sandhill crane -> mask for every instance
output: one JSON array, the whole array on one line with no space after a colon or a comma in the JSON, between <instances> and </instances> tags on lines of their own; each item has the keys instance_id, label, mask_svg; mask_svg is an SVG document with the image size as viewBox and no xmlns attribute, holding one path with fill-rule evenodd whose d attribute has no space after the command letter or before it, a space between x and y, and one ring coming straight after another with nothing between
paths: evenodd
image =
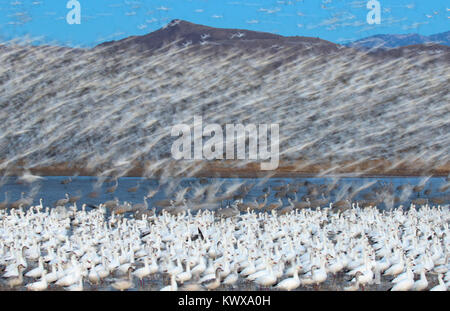
<instances>
[{"instance_id":1,"label":"sandhill crane","mask_svg":"<svg viewBox=\"0 0 450 311\"><path fill-rule=\"evenodd\" d=\"M29 198L24 198L24 192L21 192L21 197L20 199L16 201L11 203L9 206L11 208L16 209L14 208L18 208L21 206L30 206L32 203L32 198L28 197Z\"/></svg>"},{"instance_id":2,"label":"sandhill crane","mask_svg":"<svg viewBox=\"0 0 450 311\"><path fill-rule=\"evenodd\" d=\"M160 200L154 203L155 206L160 207L162 208L171 206L175 201L171 199L162 199L164 200Z\"/></svg>"},{"instance_id":3,"label":"sandhill crane","mask_svg":"<svg viewBox=\"0 0 450 311\"><path fill-rule=\"evenodd\" d=\"M130 192L136 192L139 188L139 184L136 185L136 186L128 188L127 191Z\"/></svg>"},{"instance_id":4,"label":"sandhill crane","mask_svg":"<svg viewBox=\"0 0 450 311\"><path fill-rule=\"evenodd\" d=\"M315 205L312 205L312 202L310 202L309 198L306 198L306 201L294 202L293 202L295 210L296 209L301 209L308 208Z\"/></svg>"},{"instance_id":5,"label":"sandhill crane","mask_svg":"<svg viewBox=\"0 0 450 311\"><path fill-rule=\"evenodd\" d=\"M421 190L422 192L425 187L425 185L418 185L413 187L413 192L416 192L417 193L417 197L418 195L419 197Z\"/></svg>"},{"instance_id":6,"label":"sandhill crane","mask_svg":"<svg viewBox=\"0 0 450 311\"><path fill-rule=\"evenodd\" d=\"M319 190L317 186L315 185L313 185L308 187L307 194L313 197L317 196L319 194Z\"/></svg>"},{"instance_id":7,"label":"sandhill crane","mask_svg":"<svg viewBox=\"0 0 450 311\"><path fill-rule=\"evenodd\" d=\"M146 196L149 199L153 198L158 192L159 190L159 186L157 189L153 190L149 190L149 191Z\"/></svg>"},{"instance_id":8,"label":"sandhill crane","mask_svg":"<svg viewBox=\"0 0 450 311\"><path fill-rule=\"evenodd\" d=\"M283 205L283 203L281 199L280 197L276 203L272 203L268 205L263 209L268 212L269 212L273 210L275 210L279 208Z\"/></svg>"},{"instance_id":9,"label":"sandhill crane","mask_svg":"<svg viewBox=\"0 0 450 311\"><path fill-rule=\"evenodd\" d=\"M448 201L450 201L450 197L432 197L431 199L430 197L430 202L432 202L434 204L442 205L446 203Z\"/></svg>"},{"instance_id":10,"label":"sandhill crane","mask_svg":"<svg viewBox=\"0 0 450 311\"><path fill-rule=\"evenodd\" d=\"M240 214L239 210L238 210L236 205L235 205L230 206L232 207L228 206L225 208L221 208L216 211L215 214L218 217L222 217L226 218L236 216Z\"/></svg>"},{"instance_id":11,"label":"sandhill crane","mask_svg":"<svg viewBox=\"0 0 450 311\"><path fill-rule=\"evenodd\" d=\"M309 203L310 206L313 207L319 207L327 205L329 202L329 200L324 197L324 194L322 194L322 198L321 199L317 199L310 202Z\"/></svg>"},{"instance_id":12,"label":"sandhill crane","mask_svg":"<svg viewBox=\"0 0 450 311\"><path fill-rule=\"evenodd\" d=\"M186 213L187 210L189 210L189 208L186 203L188 201L185 199L184 198L182 203L178 202L178 203L172 200L171 201L171 206L165 209L167 212L173 215L178 215Z\"/></svg>"},{"instance_id":13,"label":"sandhill crane","mask_svg":"<svg viewBox=\"0 0 450 311\"><path fill-rule=\"evenodd\" d=\"M74 203L78 201L79 199L80 201L81 196L79 195L77 196L70 196L69 201L69 203Z\"/></svg>"},{"instance_id":14,"label":"sandhill crane","mask_svg":"<svg viewBox=\"0 0 450 311\"><path fill-rule=\"evenodd\" d=\"M57 206L64 206L69 203L70 199L69 195L67 192L64 199L60 199L56 201L54 205Z\"/></svg>"},{"instance_id":15,"label":"sandhill crane","mask_svg":"<svg viewBox=\"0 0 450 311\"><path fill-rule=\"evenodd\" d=\"M115 181L115 185L111 186L112 187L107 188L106 192L109 193L114 193L116 190L118 186L118 180L116 177Z\"/></svg>"},{"instance_id":16,"label":"sandhill crane","mask_svg":"<svg viewBox=\"0 0 450 311\"><path fill-rule=\"evenodd\" d=\"M362 201L358 202L358 204L361 208L374 207L378 206L378 204L382 203L379 200L364 200L366 201Z\"/></svg>"},{"instance_id":17,"label":"sandhill crane","mask_svg":"<svg viewBox=\"0 0 450 311\"><path fill-rule=\"evenodd\" d=\"M349 200L347 199L343 200L340 200L333 203L332 204L332 208L338 211L344 212L346 210L351 209L352 206Z\"/></svg>"},{"instance_id":18,"label":"sandhill crane","mask_svg":"<svg viewBox=\"0 0 450 311\"><path fill-rule=\"evenodd\" d=\"M428 199L424 198L417 198L411 201L411 202L416 205L424 205L428 203Z\"/></svg>"},{"instance_id":19,"label":"sandhill crane","mask_svg":"<svg viewBox=\"0 0 450 311\"><path fill-rule=\"evenodd\" d=\"M238 209L242 212L250 211L255 210L259 208L259 203L258 203L255 198L254 202L242 203L244 202L238 203Z\"/></svg>"},{"instance_id":20,"label":"sandhill crane","mask_svg":"<svg viewBox=\"0 0 450 311\"><path fill-rule=\"evenodd\" d=\"M255 201L257 205L257 209L260 210L264 208L266 206L267 202L268 195L267 193L264 197L264 201L262 203L258 203L256 199Z\"/></svg>"},{"instance_id":21,"label":"sandhill crane","mask_svg":"<svg viewBox=\"0 0 450 311\"><path fill-rule=\"evenodd\" d=\"M152 209L140 209L135 212L134 217L136 219L140 220L144 219L144 216L148 218L156 215L156 209L154 208Z\"/></svg>"},{"instance_id":22,"label":"sandhill crane","mask_svg":"<svg viewBox=\"0 0 450 311\"><path fill-rule=\"evenodd\" d=\"M275 194L275 198L281 198L286 197L287 193L287 192L289 189L290 185L288 184L284 187L280 188L280 190L276 193Z\"/></svg>"},{"instance_id":23,"label":"sandhill crane","mask_svg":"<svg viewBox=\"0 0 450 311\"><path fill-rule=\"evenodd\" d=\"M133 205L133 210L148 210L149 207L147 202L146 199L147 201L147 196L144 196L143 199L143 203L138 203Z\"/></svg>"},{"instance_id":24,"label":"sandhill crane","mask_svg":"<svg viewBox=\"0 0 450 311\"><path fill-rule=\"evenodd\" d=\"M442 186L437 190L440 192L446 192L449 188L450 190L450 183L448 183Z\"/></svg>"},{"instance_id":25,"label":"sandhill crane","mask_svg":"<svg viewBox=\"0 0 450 311\"><path fill-rule=\"evenodd\" d=\"M291 213L294 209L294 204L291 198L288 198L289 206L287 206L281 209L279 213L281 215L283 215Z\"/></svg>"},{"instance_id":26,"label":"sandhill crane","mask_svg":"<svg viewBox=\"0 0 450 311\"><path fill-rule=\"evenodd\" d=\"M113 208L114 213L117 215L119 215L124 214L133 210L131 205L130 203L125 201L124 203Z\"/></svg>"},{"instance_id":27,"label":"sandhill crane","mask_svg":"<svg viewBox=\"0 0 450 311\"><path fill-rule=\"evenodd\" d=\"M104 204L105 208L107 208L112 209L117 207L118 205L119 207L119 200L118 198L114 198L114 200L110 200L105 202Z\"/></svg>"},{"instance_id":28,"label":"sandhill crane","mask_svg":"<svg viewBox=\"0 0 450 311\"><path fill-rule=\"evenodd\" d=\"M68 184L72 182L72 178L70 177L67 179L65 179L61 181L61 184Z\"/></svg>"},{"instance_id":29,"label":"sandhill crane","mask_svg":"<svg viewBox=\"0 0 450 311\"><path fill-rule=\"evenodd\" d=\"M97 193L99 192L93 191L91 192L87 195L91 198L97 198L99 194Z\"/></svg>"}]
</instances>

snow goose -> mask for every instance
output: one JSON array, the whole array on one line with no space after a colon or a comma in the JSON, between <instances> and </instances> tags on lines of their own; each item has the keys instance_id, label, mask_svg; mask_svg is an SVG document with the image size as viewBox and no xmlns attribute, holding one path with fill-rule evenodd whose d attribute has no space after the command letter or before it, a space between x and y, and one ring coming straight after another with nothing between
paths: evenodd
<instances>
[{"instance_id":1,"label":"snow goose","mask_svg":"<svg viewBox=\"0 0 450 311\"><path fill-rule=\"evenodd\" d=\"M160 291L176 291L178 290L178 286L175 278L177 277L173 274L171 274L170 283L170 285L168 285L160 289Z\"/></svg>"},{"instance_id":2,"label":"snow goose","mask_svg":"<svg viewBox=\"0 0 450 311\"><path fill-rule=\"evenodd\" d=\"M301 282L298 275L299 269L301 269L301 267L296 267L296 268L294 271L293 277L285 279L278 283L275 287L276 288L281 290L285 290L290 291L299 287L301 283Z\"/></svg>"},{"instance_id":3,"label":"snow goose","mask_svg":"<svg viewBox=\"0 0 450 311\"><path fill-rule=\"evenodd\" d=\"M142 267L138 269L133 272L134 276L136 276L139 280L141 284L142 287L143 285L143 278L148 277L146 276L150 275L151 271L148 261L148 257L144 257L144 267Z\"/></svg>"},{"instance_id":4,"label":"snow goose","mask_svg":"<svg viewBox=\"0 0 450 311\"><path fill-rule=\"evenodd\" d=\"M78 282L80 277L81 277L81 269L77 264L77 266L69 268L69 271L65 273L63 277L59 279L56 283L57 286L62 286L66 287L74 284Z\"/></svg>"},{"instance_id":5,"label":"snow goose","mask_svg":"<svg viewBox=\"0 0 450 311\"><path fill-rule=\"evenodd\" d=\"M400 258L400 262L397 263L392 265L385 271L383 275L387 276L392 275L390 276L395 276L403 272L404 268L404 260L402 255Z\"/></svg>"},{"instance_id":6,"label":"snow goose","mask_svg":"<svg viewBox=\"0 0 450 311\"><path fill-rule=\"evenodd\" d=\"M102 258L102 264L100 264L96 266L97 272L100 278L100 279L104 279L109 276L110 272L109 268L106 262L106 259L104 258Z\"/></svg>"},{"instance_id":7,"label":"snow goose","mask_svg":"<svg viewBox=\"0 0 450 311\"><path fill-rule=\"evenodd\" d=\"M414 281L414 275L410 267L408 267L406 272L406 276L396 282L394 286L391 289L391 291L407 291L413 288L415 282Z\"/></svg>"},{"instance_id":8,"label":"snow goose","mask_svg":"<svg viewBox=\"0 0 450 311\"><path fill-rule=\"evenodd\" d=\"M355 277L352 281L352 284L348 286L343 288L344 291L355 291L359 290L360 286L359 278L364 274L360 271L357 271L355 275Z\"/></svg>"},{"instance_id":9,"label":"snow goose","mask_svg":"<svg viewBox=\"0 0 450 311\"><path fill-rule=\"evenodd\" d=\"M222 270L221 266L216 269L215 276L213 277L212 278L208 276L200 280L201 285L209 290L213 290L218 288L220 286L221 282L220 273Z\"/></svg>"},{"instance_id":10,"label":"snow goose","mask_svg":"<svg viewBox=\"0 0 450 311\"><path fill-rule=\"evenodd\" d=\"M131 289L129 288L133 287L133 276L132 274L133 268L131 265L128 269L128 274L126 278L123 278L118 280L114 282L111 286L117 290L123 291L126 290Z\"/></svg>"},{"instance_id":11,"label":"snow goose","mask_svg":"<svg viewBox=\"0 0 450 311\"><path fill-rule=\"evenodd\" d=\"M52 283L56 281L58 278L58 273L56 268L56 264L52 264L51 267L51 272L46 275L46 279L48 283Z\"/></svg>"},{"instance_id":12,"label":"snow goose","mask_svg":"<svg viewBox=\"0 0 450 311\"><path fill-rule=\"evenodd\" d=\"M39 281L25 285L28 290L35 291L42 291L48 288L48 284L46 280L46 271L44 270L41 275L41 277Z\"/></svg>"},{"instance_id":13,"label":"snow goose","mask_svg":"<svg viewBox=\"0 0 450 311\"><path fill-rule=\"evenodd\" d=\"M415 282L413 286L412 290L416 291L420 291L425 290L428 286L428 281L425 274L425 269L422 269L420 273L420 279L416 281Z\"/></svg>"},{"instance_id":14,"label":"snow goose","mask_svg":"<svg viewBox=\"0 0 450 311\"><path fill-rule=\"evenodd\" d=\"M206 269L206 264L205 260L203 256L201 256L198 263L191 271L192 275L196 275L197 276L202 274Z\"/></svg>"},{"instance_id":15,"label":"snow goose","mask_svg":"<svg viewBox=\"0 0 450 311\"><path fill-rule=\"evenodd\" d=\"M37 278L41 277L41 276L44 271L43 261L42 257L39 257L39 262L38 267L35 268L29 271L24 275L27 277L33 278Z\"/></svg>"},{"instance_id":16,"label":"snow goose","mask_svg":"<svg viewBox=\"0 0 450 311\"><path fill-rule=\"evenodd\" d=\"M268 264L268 268L265 274L259 276L255 279L255 283L259 284L257 285L263 286L265 287L274 285L277 281L277 278L273 270L273 262L269 261Z\"/></svg>"},{"instance_id":17,"label":"snow goose","mask_svg":"<svg viewBox=\"0 0 450 311\"><path fill-rule=\"evenodd\" d=\"M70 291L83 291L83 277L81 276L78 282L67 287L64 287L65 290Z\"/></svg>"},{"instance_id":18,"label":"snow goose","mask_svg":"<svg viewBox=\"0 0 450 311\"><path fill-rule=\"evenodd\" d=\"M238 281L239 277L238 273L237 272L235 267L230 273L228 276L226 276L222 283L225 285L233 286L234 288L235 283Z\"/></svg>"},{"instance_id":19,"label":"snow goose","mask_svg":"<svg viewBox=\"0 0 450 311\"><path fill-rule=\"evenodd\" d=\"M12 278L8 280L8 284L10 288L11 288L22 285L23 281L23 271L25 268L23 265L19 264L18 267L18 277Z\"/></svg>"},{"instance_id":20,"label":"snow goose","mask_svg":"<svg viewBox=\"0 0 450 311\"><path fill-rule=\"evenodd\" d=\"M322 261L321 267L313 266L311 271L312 279L313 280L316 287L316 289L319 285L321 283L325 282L327 278L327 273L325 267L325 261Z\"/></svg>"},{"instance_id":21,"label":"snow goose","mask_svg":"<svg viewBox=\"0 0 450 311\"><path fill-rule=\"evenodd\" d=\"M88 277L89 281L92 285L98 285L101 279L100 274L99 276L98 271L95 266L89 269ZM82 279L81 277L80 279Z\"/></svg>"},{"instance_id":22,"label":"snow goose","mask_svg":"<svg viewBox=\"0 0 450 311\"><path fill-rule=\"evenodd\" d=\"M192 275L190 268L190 264L191 264L189 260L186 263L186 271L184 271L176 275L176 281L181 283L182 284L190 279L191 279Z\"/></svg>"},{"instance_id":23,"label":"snow goose","mask_svg":"<svg viewBox=\"0 0 450 311\"><path fill-rule=\"evenodd\" d=\"M445 291L447 290L447 286L446 285L443 281L443 275L441 274L440 273L438 277L439 283L439 284L429 290L432 291Z\"/></svg>"},{"instance_id":24,"label":"snow goose","mask_svg":"<svg viewBox=\"0 0 450 311\"><path fill-rule=\"evenodd\" d=\"M249 257L248 266L244 267L246 268L240 272L240 275L246 277L256 272L256 268L254 263L254 259L253 257Z\"/></svg>"}]
</instances>

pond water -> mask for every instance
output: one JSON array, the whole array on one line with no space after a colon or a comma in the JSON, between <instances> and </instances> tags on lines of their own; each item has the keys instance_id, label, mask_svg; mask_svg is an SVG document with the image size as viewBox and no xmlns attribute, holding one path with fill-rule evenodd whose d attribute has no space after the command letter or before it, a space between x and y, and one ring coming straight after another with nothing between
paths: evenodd
<instances>
[{"instance_id":1,"label":"pond water","mask_svg":"<svg viewBox=\"0 0 450 311\"><path fill-rule=\"evenodd\" d=\"M53 206L54 202L64 197L67 192L71 196L80 196L79 204L96 204L117 198L121 201L126 201L132 203L142 203L145 195L150 191L160 189L148 202L150 207L157 201L168 198L173 198L175 192L186 187L195 188L215 183L220 184L218 195L234 184L239 183L246 185L254 185L243 200L252 202L256 199L262 202L261 196L269 186L271 190L267 200L269 204L278 200L275 196L277 187L289 184L294 185L306 183L310 185L322 186L322 189L335 184L334 189L322 195L319 189L318 199L324 198L331 202L345 198L346 194L355 191L361 187L365 188L353 196L353 201L363 201L383 185L393 190L392 196L398 198L395 207L401 204L407 207L414 200L418 198L442 198L446 204L450 203L450 187L442 187L449 184L445 177L433 177L426 179L422 177L372 177L364 178L348 177L336 179L331 177L319 178L271 178L266 180L253 178L187 178L176 180L172 180L161 185L158 179L148 179L132 177L123 177L118 179L116 188L114 192L107 192L108 188L116 185L115 181L109 180L100 184L96 177L79 176L75 177L50 176L31 184L22 183L15 177L6 177L0 189L0 198L4 198L6 191L8 195L8 201L12 202L20 198L23 191L26 196L32 195L34 204L38 204L41 197L45 206ZM308 186L298 187L296 194L299 202L303 196L308 195ZM288 197L295 198L293 192L282 198L284 205L288 205ZM411 188L418 185L424 185L423 189L419 192L414 192ZM193 191L188 191L186 195L188 199L193 196ZM402 185L410 185L410 191L405 191ZM385 208L385 203L381 203L378 207ZM221 202L223 207L229 202ZM96 196L91 196L92 192L96 192Z\"/></svg>"}]
</instances>

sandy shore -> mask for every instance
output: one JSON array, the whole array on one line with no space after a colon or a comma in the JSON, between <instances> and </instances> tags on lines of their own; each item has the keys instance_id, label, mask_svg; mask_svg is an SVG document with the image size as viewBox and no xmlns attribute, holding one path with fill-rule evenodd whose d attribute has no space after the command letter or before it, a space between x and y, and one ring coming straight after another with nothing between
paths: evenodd
<instances>
[{"instance_id":1,"label":"sandy shore","mask_svg":"<svg viewBox=\"0 0 450 311\"><path fill-rule=\"evenodd\" d=\"M405 162L395 165L385 160L373 160L357 163L351 162L336 164L332 163L324 164L310 164L306 161L286 162L281 163L276 171L260 171L260 163L251 163L244 166L238 166L236 162L224 161L215 161L204 163L203 168L193 175L193 177L219 177L228 178L239 177L243 178L272 177L304 177L337 175L346 176L359 176L363 177L386 176L448 176L450 173L450 163L443 165L434 167L421 163L409 163ZM31 167L30 170L32 174L44 176L98 176L103 171L100 169L91 169L79 164L62 163L50 166ZM136 164L123 175L129 177L140 177L144 175L146 165ZM17 166L7 171L0 171L1 175L17 176L22 174L25 166Z\"/></svg>"}]
</instances>

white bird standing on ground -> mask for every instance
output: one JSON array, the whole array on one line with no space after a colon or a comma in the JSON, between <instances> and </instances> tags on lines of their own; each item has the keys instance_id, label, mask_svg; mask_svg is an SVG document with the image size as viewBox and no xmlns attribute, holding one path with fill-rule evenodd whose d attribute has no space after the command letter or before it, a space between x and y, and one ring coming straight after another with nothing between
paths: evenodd
<instances>
[{"instance_id":1,"label":"white bird standing on ground","mask_svg":"<svg viewBox=\"0 0 450 311\"><path fill-rule=\"evenodd\" d=\"M293 277L285 279L278 283L278 284L274 287L278 289L290 291L299 287L301 283L301 282L298 275L299 267L297 267L294 272L294 273Z\"/></svg>"},{"instance_id":2,"label":"white bird standing on ground","mask_svg":"<svg viewBox=\"0 0 450 311\"><path fill-rule=\"evenodd\" d=\"M48 284L46 280L46 271L44 270L39 281L32 283L26 285L27 289L33 291L42 291L48 288Z\"/></svg>"},{"instance_id":3,"label":"white bird standing on ground","mask_svg":"<svg viewBox=\"0 0 450 311\"><path fill-rule=\"evenodd\" d=\"M159 290L162 291L177 291L178 289L177 283L175 278L177 277L173 274L171 274L170 283L171 281L170 285L164 287Z\"/></svg>"},{"instance_id":4,"label":"white bird standing on ground","mask_svg":"<svg viewBox=\"0 0 450 311\"><path fill-rule=\"evenodd\" d=\"M438 276L439 284L434 287L429 290L431 291L447 291L447 287L445 283L443 281L443 275L441 274Z\"/></svg>"}]
</instances>

